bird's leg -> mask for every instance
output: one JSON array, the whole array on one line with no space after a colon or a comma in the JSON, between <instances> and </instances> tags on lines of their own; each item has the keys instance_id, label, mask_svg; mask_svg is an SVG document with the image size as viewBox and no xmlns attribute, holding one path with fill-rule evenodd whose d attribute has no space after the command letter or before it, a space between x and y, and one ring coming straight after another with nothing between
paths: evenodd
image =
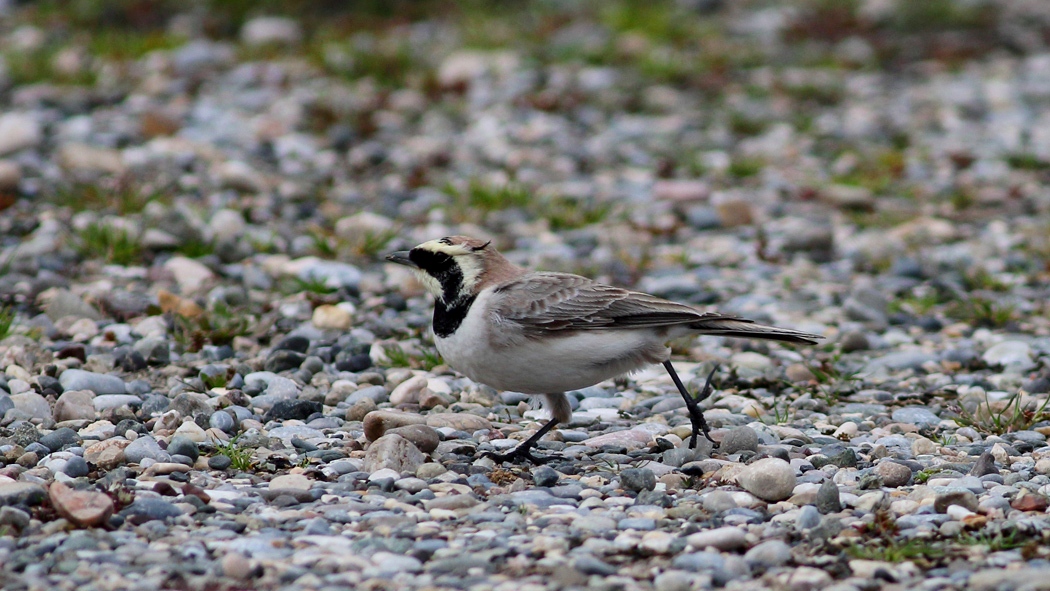
<instances>
[{"instance_id":1,"label":"bird's leg","mask_svg":"<svg viewBox=\"0 0 1050 591\"><path fill-rule=\"evenodd\" d=\"M546 457L536 456L531 453L531 449L552 429L560 422L553 418L543 426L534 434L511 451L506 453L490 452L484 452L483 456L494 460L499 463L509 461L513 462L517 458L524 458L536 464L543 464L551 458Z\"/></svg>"},{"instance_id":2,"label":"bird's leg","mask_svg":"<svg viewBox=\"0 0 1050 591\"><path fill-rule=\"evenodd\" d=\"M685 401L690 416L692 427L689 448L692 449L696 448L698 436L701 433L717 447L717 443L709 436L710 428L705 419L698 403L704 400L714 392L711 382L714 374L719 368L717 363L707 377L705 384L700 394L695 399L690 395L671 364L670 359L662 363Z\"/></svg>"}]
</instances>

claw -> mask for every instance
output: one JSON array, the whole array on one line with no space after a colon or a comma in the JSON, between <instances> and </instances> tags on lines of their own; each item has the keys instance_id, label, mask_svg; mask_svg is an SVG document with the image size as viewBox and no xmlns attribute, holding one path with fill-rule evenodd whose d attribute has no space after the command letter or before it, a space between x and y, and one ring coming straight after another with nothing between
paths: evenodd
<instances>
[{"instance_id":1,"label":"claw","mask_svg":"<svg viewBox=\"0 0 1050 591\"><path fill-rule=\"evenodd\" d=\"M523 458L535 464L542 464L551 460L553 457L537 456L533 455L531 451L538 441L558 423L557 419L552 419L540 429L531 437L519 445L513 450L506 453L502 453L487 451L482 453L482 456L492 459L498 463L509 462L515 463L515 458Z\"/></svg>"},{"instance_id":2,"label":"claw","mask_svg":"<svg viewBox=\"0 0 1050 591\"><path fill-rule=\"evenodd\" d=\"M696 398L692 397L688 392L675 371L669 360L662 363L665 367L686 403L690 418L692 429L689 446L690 449L696 449L698 437L701 433L712 443L714 447L718 447L718 443L713 440L710 435L710 429L697 402L703 401L713 393L712 379L719 366L716 364L707 377L704 387Z\"/></svg>"}]
</instances>

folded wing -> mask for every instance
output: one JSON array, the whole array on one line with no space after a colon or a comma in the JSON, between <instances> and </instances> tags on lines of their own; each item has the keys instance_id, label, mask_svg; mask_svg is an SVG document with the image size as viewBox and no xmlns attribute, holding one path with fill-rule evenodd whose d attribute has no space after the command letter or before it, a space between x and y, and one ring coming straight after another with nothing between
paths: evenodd
<instances>
[{"instance_id":1,"label":"folded wing","mask_svg":"<svg viewBox=\"0 0 1050 591\"><path fill-rule=\"evenodd\" d=\"M497 321L515 323L530 338L558 331L652 328L684 325L699 333L735 337L755 338L814 344L821 336L756 324L749 320L707 312L650 295L599 283L578 275L555 273L536 273L509 282L498 287L492 306Z\"/></svg>"}]
</instances>

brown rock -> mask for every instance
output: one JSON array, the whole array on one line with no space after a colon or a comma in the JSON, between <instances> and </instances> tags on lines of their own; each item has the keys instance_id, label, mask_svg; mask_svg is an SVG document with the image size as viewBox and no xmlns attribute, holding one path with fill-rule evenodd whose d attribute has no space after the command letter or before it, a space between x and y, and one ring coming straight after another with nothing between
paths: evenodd
<instances>
[{"instance_id":1,"label":"brown rock","mask_svg":"<svg viewBox=\"0 0 1050 591\"><path fill-rule=\"evenodd\" d=\"M49 497L52 504L58 514L79 527L93 527L105 523L113 513L114 507L112 500L105 494L93 491L77 491L60 482L53 482L49 489Z\"/></svg>"},{"instance_id":2,"label":"brown rock","mask_svg":"<svg viewBox=\"0 0 1050 591\"><path fill-rule=\"evenodd\" d=\"M95 393L87 390L74 390L65 392L59 397L55 404L53 412L55 420L59 422L70 420L93 420L97 417L93 404Z\"/></svg>"},{"instance_id":3,"label":"brown rock","mask_svg":"<svg viewBox=\"0 0 1050 591\"><path fill-rule=\"evenodd\" d=\"M85 449L84 454L85 461L105 470L110 470L115 468L124 463L125 459L124 454L124 449L132 443L128 439L112 438L91 445Z\"/></svg>"},{"instance_id":4,"label":"brown rock","mask_svg":"<svg viewBox=\"0 0 1050 591\"><path fill-rule=\"evenodd\" d=\"M483 429L491 429L491 422L479 416L466 413L441 413L439 414L431 414L426 417L426 424L436 429L442 427L446 427L470 433Z\"/></svg>"},{"instance_id":5,"label":"brown rock","mask_svg":"<svg viewBox=\"0 0 1050 591\"><path fill-rule=\"evenodd\" d=\"M356 402L347 410L346 416L346 420L351 421L362 421L366 416L377 408L376 403L370 398L364 398Z\"/></svg>"},{"instance_id":6,"label":"brown rock","mask_svg":"<svg viewBox=\"0 0 1050 591\"><path fill-rule=\"evenodd\" d=\"M802 364L795 363L788 366L785 371L787 378L793 382L808 382L814 380L815 376L809 368Z\"/></svg>"},{"instance_id":7,"label":"brown rock","mask_svg":"<svg viewBox=\"0 0 1050 591\"><path fill-rule=\"evenodd\" d=\"M434 392L426 388L420 393L419 400L419 404L421 408L429 410L441 406L447 407L454 402L451 397L445 394Z\"/></svg>"},{"instance_id":8,"label":"brown rock","mask_svg":"<svg viewBox=\"0 0 1050 591\"><path fill-rule=\"evenodd\" d=\"M419 425L408 425L392 429L386 432L389 434L397 434L412 442L418 449L424 453L431 453L436 449L441 440L440 434L433 428L426 425L417 424Z\"/></svg>"},{"instance_id":9,"label":"brown rock","mask_svg":"<svg viewBox=\"0 0 1050 591\"><path fill-rule=\"evenodd\" d=\"M145 137L151 139L157 137L174 135L180 128L180 122L170 114L158 109L151 109L144 112L140 119L140 130Z\"/></svg>"},{"instance_id":10,"label":"brown rock","mask_svg":"<svg viewBox=\"0 0 1050 591\"><path fill-rule=\"evenodd\" d=\"M158 302L162 312L167 313L172 312L186 318L195 318L201 315L203 311L201 307L191 300L179 297L179 296L166 290L160 290L158 293Z\"/></svg>"},{"instance_id":11,"label":"brown rock","mask_svg":"<svg viewBox=\"0 0 1050 591\"><path fill-rule=\"evenodd\" d=\"M392 469L400 473L414 473L419 466L425 461L425 455L411 442L398 434L389 434L381 437L372 443L366 451L363 469L369 472L373 472L387 468Z\"/></svg>"},{"instance_id":12,"label":"brown rock","mask_svg":"<svg viewBox=\"0 0 1050 591\"><path fill-rule=\"evenodd\" d=\"M364 431L366 438L370 441L375 441L382 437L387 430L413 424L428 424L428 418L417 414L386 410L377 410L367 414L364 418Z\"/></svg>"},{"instance_id":13,"label":"brown rock","mask_svg":"<svg viewBox=\"0 0 1050 591\"><path fill-rule=\"evenodd\" d=\"M1020 495L1016 497L1011 501L1010 505L1013 509L1027 512L1031 511L1043 513L1050 505L1050 500L1045 496L1041 494L1028 492L1030 493Z\"/></svg>"},{"instance_id":14,"label":"brown rock","mask_svg":"<svg viewBox=\"0 0 1050 591\"><path fill-rule=\"evenodd\" d=\"M717 205L716 209L724 227L733 227L749 225L753 223L753 214L751 205L747 201L741 200L730 200Z\"/></svg>"},{"instance_id":15,"label":"brown rock","mask_svg":"<svg viewBox=\"0 0 1050 591\"><path fill-rule=\"evenodd\" d=\"M26 452L17 458L16 463L20 466L27 468L32 468L38 463L40 458L36 452Z\"/></svg>"},{"instance_id":16,"label":"brown rock","mask_svg":"<svg viewBox=\"0 0 1050 591\"><path fill-rule=\"evenodd\" d=\"M911 481L912 475L911 469L899 463L890 461L882 461L876 466L875 471L882 479L885 486L891 488L896 488L907 485Z\"/></svg>"}]
</instances>

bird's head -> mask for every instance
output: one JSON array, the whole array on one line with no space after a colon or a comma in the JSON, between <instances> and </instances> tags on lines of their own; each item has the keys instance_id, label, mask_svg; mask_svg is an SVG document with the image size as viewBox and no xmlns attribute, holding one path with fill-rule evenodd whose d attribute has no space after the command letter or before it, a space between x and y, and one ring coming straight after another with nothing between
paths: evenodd
<instances>
[{"instance_id":1,"label":"bird's head","mask_svg":"<svg viewBox=\"0 0 1050 591\"><path fill-rule=\"evenodd\" d=\"M490 242L464 236L451 236L422 243L408 251L395 252L386 257L388 261L408 266L414 271L426 290L439 300L448 303L464 298L474 296L492 282L517 273L519 268L508 261L492 246Z\"/></svg>"}]
</instances>

